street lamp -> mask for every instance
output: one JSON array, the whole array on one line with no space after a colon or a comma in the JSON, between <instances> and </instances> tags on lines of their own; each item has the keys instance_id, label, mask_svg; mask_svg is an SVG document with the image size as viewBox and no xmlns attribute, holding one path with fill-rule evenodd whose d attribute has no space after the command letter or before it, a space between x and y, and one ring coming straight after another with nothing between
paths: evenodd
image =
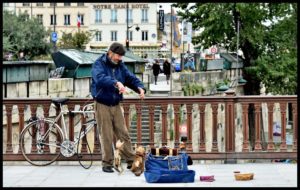
<instances>
[{"instance_id":1,"label":"street lamp","mask_svg":"<svg viewBox=\"0 0 300 190\"><path fill-rule=\"evenodd\" d=\"M137 25L139 24L133 24L132 26L128 26L128 19L127 21L127 34L126 45L126 49L129 50L129 29L136 25L136 29L135 27L136 31L138 31L140 30L140 27Z\"/></svg>"},{"instance_id":2,"label":"street lamp","mask_svg":"<svg viewBox=\"0 0 300 190\"><path fill-rule=\"evenodd\" d=\"M134 24L130 26L129 25L129 17L128 19L129 15L129 5L127 1L127 8L126 6L127 14L127 20L126 18L127 27L126 42L126 49L129 50L129 29L136 25L136 31L139 31L140 30L140 26L139 28L138 24Z\"/></svg>"}]
</instances>

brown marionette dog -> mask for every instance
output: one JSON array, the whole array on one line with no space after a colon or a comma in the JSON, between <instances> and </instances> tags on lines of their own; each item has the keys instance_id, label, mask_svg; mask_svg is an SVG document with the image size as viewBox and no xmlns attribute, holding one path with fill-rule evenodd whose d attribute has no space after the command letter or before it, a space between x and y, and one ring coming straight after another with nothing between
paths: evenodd
<instances>
[{"instance_id":1,"label":"brown marionette dog","mask_svg":"<svg viewBox=\"0 0 300 190\"><path fill-rule=\"evenodd\" d=\"M136 176L140 176L144 171L145 157L145 148L141 146L138 146L136 149L136 154L132 165L131 170Z\"/></svg>"},{"instance_id":2,"label":"brown marionette dog","mask_svg":"<svg viewBox=\"0 0 300 190\"><path fill-rule=\"evenodd\" d=\"M114 166L115 170L119 172L120 175L124 170L121 163L121 151L124 145L124 142L121 142L119 139L116 143L116 144L114 152Z\"/></svg>"}]
</instances>

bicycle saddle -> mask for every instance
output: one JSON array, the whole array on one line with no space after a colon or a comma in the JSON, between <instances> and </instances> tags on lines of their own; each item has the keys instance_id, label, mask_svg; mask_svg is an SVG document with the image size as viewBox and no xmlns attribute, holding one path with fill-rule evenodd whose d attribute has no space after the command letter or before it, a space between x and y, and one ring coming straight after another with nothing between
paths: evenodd
<instances>
[{"instance_id":1,"label":"bicycle saddle","mask_svg":"<svg viewBox=\"0 0 300 190\"><path fill-rule=\"evenodd\" d=\"M69 99L70 98L54 98L53 100L52 98L52 103L54 103L57 107L59 104L63 104L66 103Z\"/></svg>"}]
</instances>

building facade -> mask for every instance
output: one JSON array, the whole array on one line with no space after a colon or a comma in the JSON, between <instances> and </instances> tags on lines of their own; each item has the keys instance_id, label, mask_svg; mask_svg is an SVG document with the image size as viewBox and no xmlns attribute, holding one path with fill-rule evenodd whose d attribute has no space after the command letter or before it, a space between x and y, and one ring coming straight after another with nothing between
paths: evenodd
<instances>
[{"instance_id":1,"label":"building facade","mask_svg":"<svg viewBox=\"0 0 300 190\"><path fill-rule=\"evenodd\" d=\"M125 44L128 36L129 46L132 51L136 54L140 56L145 58L149 57L148 52L153 51L157 51L159 45L157 42L157 12L156 3L94 3L90 5L90 16L91 20L89 29L93 32L93 38L89 45L91 49L102 49L107 48L112 41L118 41ZM127 19L127 14L128 16L128 22Z\"/></svg>"},{"instance_id":2,"label":"building facade","mask_svg":"<svg viewBox=\"0 0 300 190\"><path fill-rule=\"evenodd\" d=\"M63 32L68 33L75 33L78 29L77 25L78 17L80 17L81 21L80 30L88 30L90 18L89 17L89 3L16 3L16 14L25 13L29 14L29 18L35 17L48 29L57 32L58 36L58 40L62 36Z\"/></svg>"},{"instance_id":3,"label":"building facade","mask_svg":"<svg viewBox=\"0 0 300 190\"><path fill-rule=\"evenodd\" d=\"M3 10L10 11L10 12L15 13L16 7L15 8L16 4L17 3L3 3Z\"/></svg>"},{"instance_id":4,"label":"building facade","mask_svg":"<svg viewBox=\"0 0 300 190\"><path fill-rule=\"evenodd\" d=\"M157 41L157 3L8 3L14 5L5 5L13 10L16 14L27 13L29 18L36 17L48 29L53 32L57 32L58 42L64 31L66 33L74 33L79 30L92 32L92 39L86 46L86 50L95 50L106 49L113 41L117 41L125 45L127 38L127 30L130 49L137 55L146 58L154 56L155 55L148 55L148 52L157 52L161 45ZM78 27L78 23L80 20L80 27Z\"/></svg>"}]
</instances>

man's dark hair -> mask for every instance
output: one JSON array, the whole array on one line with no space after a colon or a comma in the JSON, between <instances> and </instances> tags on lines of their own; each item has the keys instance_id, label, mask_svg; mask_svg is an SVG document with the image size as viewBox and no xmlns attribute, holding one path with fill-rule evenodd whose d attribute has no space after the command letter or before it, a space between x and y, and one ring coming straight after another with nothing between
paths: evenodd
<instances>
[{"instance_id":1,"label":"man's dark hair","mask_svg":"<svg viewBox=\"0 0 300 190\"><path fill-rule=\"evenodd\" d=\"M118 54L122 56L124 56L126 52L126 50L123 45L117 42L113 42L115 43L111 44L110 48L108 49L114 53Z\"/></svg>"}]
</instances>

